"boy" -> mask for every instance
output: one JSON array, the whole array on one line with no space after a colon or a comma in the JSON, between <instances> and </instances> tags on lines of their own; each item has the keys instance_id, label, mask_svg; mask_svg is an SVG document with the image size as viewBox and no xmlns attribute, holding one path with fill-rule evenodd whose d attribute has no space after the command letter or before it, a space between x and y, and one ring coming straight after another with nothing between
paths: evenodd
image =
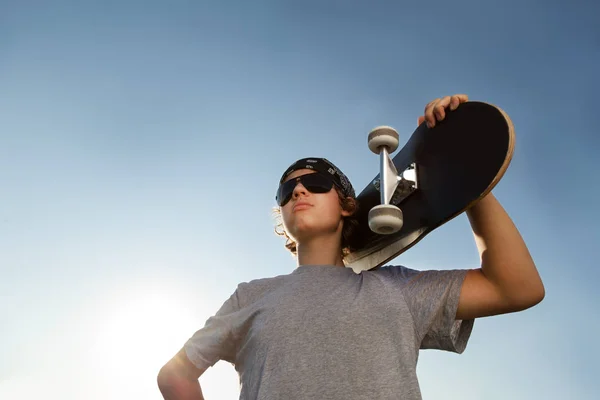
<instances>
[{"instance_id":1,"label":"boy","mask_svg":"<svg viewBox=\"0 0 600 400\"><path fill-rule=\"evenodd\" d=\"M400 266L392 266L356 274L343 264L345 241L351 233L353 212L356 206L354 190L344 174L326 160L314 158L297 161L282 176L277 197L288 248L297 256L298 267L290 274L240 284L230 298L159 372L158 384L165 400L203 399L198 377L220 359L233 363L240 376L242 399L422 399L415 371L419 349L437 349L463 353L475 318L520 311L538 304L544 298L544 287L525 244L511 220L491 193L467 212L481 258L481 268L469 270L416 271ZM444 118L446 109L453 110L468 99L466 95L454 95L435 100L428 104L418 122L426 122L431 127Z\"/></svg>"}]
</instances>

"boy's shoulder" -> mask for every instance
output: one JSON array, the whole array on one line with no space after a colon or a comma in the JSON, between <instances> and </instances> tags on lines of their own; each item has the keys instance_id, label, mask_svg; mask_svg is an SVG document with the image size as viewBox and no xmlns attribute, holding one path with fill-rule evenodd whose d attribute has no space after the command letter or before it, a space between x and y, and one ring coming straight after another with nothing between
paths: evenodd
<instances>
[{"instance_id":1,"label":"boy's shoulder","mask_svg":"<svg viewBox=\"0 0 600 400\"><path fill-rule=\"evenodd\" d=\"M386 279L390 279L397 283L405 284L420 283L418 284L433 283L439 283L450 282L456 279L463 279L467 270L461 269L429 269L419 270L400 265L387 265L385 266L373 271Z\"/></svg>"},{"instance_id":2,"label":"boy's shoulder","mask_svg":"<svg viewBox=\"0 0 600 400\"><path fill-rule=\"evenodd\" d=\"M401 281L408 281L422 273L426 272L407 267L403 265L386 265L368 272Z\"/></svg>"},{"instance_id":3,"label":"boy's shoulder","mask_svg":"<svg viewBox=\"0 0 600 400\"><path fill-rule=\"evenodd\" d=\"M286 279L291 274L283 274L269 277L265 277L257 278L242 282L238 283L238 290L242 290L246 291L251 290L259 290L263 288L268 288L281 285Z\"/></svg>"},{"instance_id":4,"label":"boy's shoulder","mask_svg":"<svg viewBox=\"0 0 600 400\"><path fill-rule=\"evenodd\" d=\"M291 275L292 274L284 274L268 277L257 278L238 283L235 292L241 305L250 303L270 292L284 285Z\"/></svg>"}]
</instances>

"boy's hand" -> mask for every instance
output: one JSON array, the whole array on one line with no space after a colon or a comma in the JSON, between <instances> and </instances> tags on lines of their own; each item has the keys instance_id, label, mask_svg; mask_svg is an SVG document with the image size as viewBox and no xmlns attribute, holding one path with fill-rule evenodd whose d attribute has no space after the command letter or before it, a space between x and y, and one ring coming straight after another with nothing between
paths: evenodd
<instances>
[{"instance_id":1,"label":"boy's hand","mask_svg":"<svg viewBox=\"0 0 600 400\"><path fill-rule=\"evenodd\" d=\"M418 125L426 121L429 128L435 127L436 121L442 121L445 117L445 109L449 107L453 111L462 103L468 101L468 96L465 94L457 94L452 96L448 96L436 99L427 104L425 108L424 115L418 118Z\"/></svg>"}]
</instances>

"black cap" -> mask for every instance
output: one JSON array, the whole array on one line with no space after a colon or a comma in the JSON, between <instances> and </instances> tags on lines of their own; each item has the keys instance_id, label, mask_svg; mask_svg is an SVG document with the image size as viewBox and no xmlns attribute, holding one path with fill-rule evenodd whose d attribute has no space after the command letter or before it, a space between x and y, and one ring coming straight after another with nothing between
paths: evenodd
<instances>
[{"instance_id":1,"label":"black cap","mask_svg":"<svg viewBox=\"0 0 600 400\"><path fill-rule=\"evenodd\" d=\"M309 158L304 158L297 161L293 164L285 171L280 180L280 184L292 173L297 170L304 169L311 169L328 176L333 179L334 183L340 188L344 196L355 198L355 192L348 178L333 164L325 158L311 157Z\"/></svg>"}]
</instances>

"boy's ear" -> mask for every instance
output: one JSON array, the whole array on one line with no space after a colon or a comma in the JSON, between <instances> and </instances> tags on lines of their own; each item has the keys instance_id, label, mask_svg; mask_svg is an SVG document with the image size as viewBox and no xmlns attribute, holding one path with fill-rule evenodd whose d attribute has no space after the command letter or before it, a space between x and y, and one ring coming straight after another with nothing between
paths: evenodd
<instances>
[{"instance_id":1,"label":"boy's ear","mask_svg":"<svg viewBox=\"0 0 600 400\"><path fill-rule=\"evenodd\" d=\"M356 211L358 205L357 200L351 197L346 197L342 202L342 214L345 218L346 217L353 215Z\"/></svg>"}]
</instances>

